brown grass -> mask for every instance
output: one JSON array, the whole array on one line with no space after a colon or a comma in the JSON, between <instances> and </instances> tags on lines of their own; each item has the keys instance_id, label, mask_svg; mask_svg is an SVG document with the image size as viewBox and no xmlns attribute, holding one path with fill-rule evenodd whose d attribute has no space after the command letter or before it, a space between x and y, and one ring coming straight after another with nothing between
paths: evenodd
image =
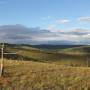
<instances>
[{"instance_id":1,"label":"brown grass","mask_svg":"<svg viewBox=\"0 0 90 90\"><path fill-rule=\"evenodd\" d=\"M66 68L66 66L47 63L36 62L30 61L25 61L9 60L5 60L4 65L5 65L3 77L1 78L0 79L0 90L89 90L90 88L90 68L84 67L71 67L67 66Z\"/></svg>"}]
</instances>

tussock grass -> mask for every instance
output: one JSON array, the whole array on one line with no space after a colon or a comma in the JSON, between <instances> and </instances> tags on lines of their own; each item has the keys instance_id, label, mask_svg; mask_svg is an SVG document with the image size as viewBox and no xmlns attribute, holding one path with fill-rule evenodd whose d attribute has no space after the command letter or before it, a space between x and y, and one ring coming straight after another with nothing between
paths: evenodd
<instances>
[{"instance_id":1,"label":"tussock grass","mask_svg":"<svg viewBox=\"0 0 90 90\"><path fill-rule=\"evenodd\" d=\"M0 78L0 90L89 90L90 88L90 68L84 67L74 67L59 65L47 63L36 62L30 61L25 61L9 60L5 60L4 65L5 66L4 71L3 77Z\"/></svg>"}]
</instances>

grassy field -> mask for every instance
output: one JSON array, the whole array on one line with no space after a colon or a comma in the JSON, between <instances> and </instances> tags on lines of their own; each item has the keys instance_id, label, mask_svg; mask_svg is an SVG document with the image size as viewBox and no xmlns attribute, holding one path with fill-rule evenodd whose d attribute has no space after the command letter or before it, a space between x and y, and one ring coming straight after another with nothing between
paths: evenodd
<instances>
[{"instance_id":1,"label":"grassy field","mask_svg":"<svg viewBox=\"0 0 90 90\"><path fill-rule=\"evenodd\" d=\"M4 63L4 67L5 65L4 70L3 77L0 78L0 90L90 90L90 68L84 67L73 67L60 65L47 63L38 62L28 61L9 60L5 60Z\"/></svg>"},{"instance_id":2,"label":"grassy field","mask_svg":"<svg viewBox=\"0 0 90 90\"><path fill-rule=\"evenodd\" d=\"M13 56L14 55L6 55L6 57L8 56L9 58L19 60L34 61L43 62L47 63L45 62L52 63L56 63L62 65L77 66L87 66L87 60L88 62L88 66L90 66L90 60L89 62L90 54L90 47L83 47L86 49L84 49L81 47L77 48L79 47L76 48L64 49L62 53L62 51L58 52L51 51L47 50L47 51L41 49L33 48L30 46L18 46L16 45L15 47L11 47L9 46L4 49L8 52L17 52L17 55ZM85 50L88 50L88 53L85 52ZM76 53L77 52L79 53Z\"/></svg>"},{"instance_id":3,"label":"grassy field","mask_svg":"<svg viewBox=\"0 0 90 90\"><path fill-rule=\"evenodd\" d=\"M3 77L0 78L0 90L90 90L90 68L85 66L90 66L90 59L89 61L90 55L90 46L84 46L73 48L64 49L61 51L58 50L60 49L54 51L50 50L46 50L30 47L32 46L20 45L11 45L7 44L6 46L5 44L4 52L15 52L18 54L14 55L4 55L5 58L9 58L4 61L4 70Z\"/></svg>"}]
</instances>

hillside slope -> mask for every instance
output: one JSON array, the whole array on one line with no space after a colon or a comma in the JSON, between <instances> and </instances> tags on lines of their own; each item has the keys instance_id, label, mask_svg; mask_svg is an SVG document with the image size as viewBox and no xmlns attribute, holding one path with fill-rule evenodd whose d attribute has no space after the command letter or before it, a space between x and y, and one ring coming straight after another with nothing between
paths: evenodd
<instances>
[{"instance_id":1,"label":"hillside slope","mask_svg":"<svg viewBox=\"0 0 90 90\"><path fill-rule=\"evenodd\" d=\"M87 66L87 57L89 56L85 55L80 55L82 54L78 55L80 54L75 55L77 54L73 55L75 54L71 55L73 54L63 53L52 52L50 51L45 51L41 49L32 48L31 46L22 46L10 47L8 46L5 50L8 52L17 52L17 54L15 55L7 55L5 56L12 59L25 60L30 61L45 62L54 63L66 65L81 66ZM88 65L89 67L89 62Z\"/></svg>"},{"instance_id":2,"label":"hillside slope","mask_svg":"<svg viewBox=\"0 0 90 90\"><path fill-rule=\"evenodd\" d=\"M75 54L76 53L81 54L79 53L86 54L90 54L90 46L88 45L89 46L85 46L75 47L73 48L63 49L64 52L70 53L70 52Z\"/></svg>"},{"instance_id":3,"label":"hillside slope","mask_svg":"<svg viewBox=\"0 0 90 90\"><path fill-rule=\"evenodd\" d=\"M10 52L8 53L12 52L16 52L16 55L4 55L5 58L9 59L18 60L33 61L42 62L55 63L64 65L75 66L88 66L86 65L90 66L90 63L89 58L90 58L89 51L86 55L85 51L83 51L83 47L85 50L90 50L88 49L89 47L90 46L85 46L73 48L60 50L56 51L46 50L35 48L30 45L23 45L9 44L5 44L4 52ZM75 53L75 50L79 52L77 53ZM85 53L80 53L82 52L79 50L81 50Z\"/></svg>"},{"instance_id":4,"label":"hillside slope","mask_svg":"<svg viewBox=\"0 0 90 90\"><path fill-rule=\"evenodd\" d=\"M11 59L15 60L13 59L20 60L33 61L42 62L55 63L64 65L79 66L87 66L87 61L88 59L88 67L90 64L90 60L89 62L88 58L90 58L90 55L86 54L82 54L78 53L78 54L73 53L73 54L68 52L68 50L72 50L73 52L73 48L71 49L66 49L65 52L61 52L61 51L59 52L47 50L44 50L31 47L31 45L18 45L12 44L14 45L10 44L5 44L4 52L16 52L16 55L5 55L3 56L9 59Z\"/></svg>"}]
</instances>

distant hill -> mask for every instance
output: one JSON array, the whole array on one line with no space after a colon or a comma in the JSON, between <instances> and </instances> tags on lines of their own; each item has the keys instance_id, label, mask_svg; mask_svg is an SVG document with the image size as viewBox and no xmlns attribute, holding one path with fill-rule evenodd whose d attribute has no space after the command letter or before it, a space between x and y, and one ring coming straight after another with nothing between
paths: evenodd
<instances>
[{"instance_id":1,"label":"distant hill","mask_svg":"<svg viewBox=\"0 0 90 90\"><path fill-rule=\"evenodd\" d=\"M41 45L32 45L32 47L42 49L64 49L69 48L78 47L85 46L83 45L52 45L46 44L48 45L43 44Z\"/></svg>"}]
</instances>

